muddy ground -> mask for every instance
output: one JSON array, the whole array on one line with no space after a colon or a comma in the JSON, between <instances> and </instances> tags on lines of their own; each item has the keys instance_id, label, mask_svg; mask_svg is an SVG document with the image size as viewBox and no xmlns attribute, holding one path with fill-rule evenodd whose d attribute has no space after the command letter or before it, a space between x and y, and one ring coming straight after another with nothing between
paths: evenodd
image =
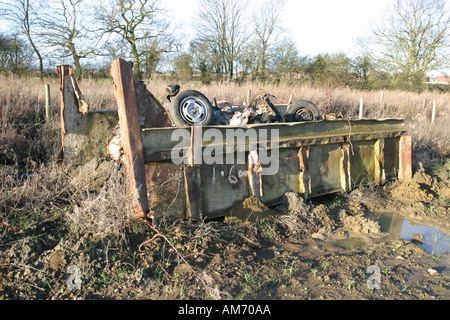
<instances>
[{"instance_id":1,"label":"muddy ground","mask_svg":"<svg viewBox=\"0 0 450 320\"><path fill-rule=\"evenodd\" d=\"M401 182L395 181L382 186L362 184L349 194L336 194L305 201L296 193L286 193L279 206L268 208L255 198L249 198L231 208L227 217L218 220L197 222L179 221L165 221L159 225L159 234L142 223L121 242L73 230L61 214L19 228L9 225L3 229L0 247L0 299L194 299L198 300L223 299L301 300L316 299L398 299L413 300L424 299L437 300L450 298L449 253L428 252L421 246L423 240L420 234L415 234L414 239L397 239L382 230L379 223L367 217L378 212L401 215L411 222L430 225L450 235L449 198L449 163L431 172L416 172L412 181Z\"/></svg>"}]
</instances>

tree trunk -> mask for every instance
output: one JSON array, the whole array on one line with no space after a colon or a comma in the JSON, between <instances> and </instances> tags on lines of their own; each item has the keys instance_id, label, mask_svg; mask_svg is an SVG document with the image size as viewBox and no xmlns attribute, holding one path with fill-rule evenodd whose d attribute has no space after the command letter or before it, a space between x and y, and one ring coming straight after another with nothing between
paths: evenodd
<instances>
[{"instance_id":1,"label":"tree trunk","mask_svg":"<svg viewBox=\"0 0 450 320\"><path fill-rule=\"evenodd\" d=\"M142 80L142 75L140 69L139 55L135 44L133 42L131 45L131 50L133 58L133 77L137 80Z\"/></svg>"},{"instance_id":2,"label":"tree trunk","mask_svg":"<svg viewBox=\"0 0 450 320\"><path fill-rule=\"evenodd\" d=\"M35 45L31 38L30 34L27 30L26 34L29 41L33 49L37 56L39 61L40 75L40 80L43 81L43 59L38 49Z\"/></svg>"},{"instance_id":3,"label":"tree trunk","mask_svg":"<svg viewBox=\"0 0 450 320\"><path fill-rule=\"evenodd\" d=\"M73 61L74 61L75 70L74 74L77 79L80 79L82 75L82 68L80 62L80 57L75 53L77 52L72 52Z\"/></svg>"}]
</instances>

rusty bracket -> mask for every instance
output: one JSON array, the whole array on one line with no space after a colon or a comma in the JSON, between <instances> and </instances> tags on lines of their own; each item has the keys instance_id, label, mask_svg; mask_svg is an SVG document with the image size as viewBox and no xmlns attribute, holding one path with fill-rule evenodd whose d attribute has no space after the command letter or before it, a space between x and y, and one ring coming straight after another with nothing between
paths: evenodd
<instances>
[{"instance_id":1,"label":"rusty bracket","mask_svg":"<svg viewBox=\"0 0 450 320\"><path fill-rule=\"evenodd\" d=\"M263 196L262 183L262 179L261 175L262 169L261 164L259 160L258 154L256 150L251 150L248 155L248 173L249 183L252 195L256 196L258 199L262 200Z\"/></svg>"},{"instance_id":2,"label":"rusty bracket","mask_svg":"<svg viewBox=\"0 0 450 320\"><path fill-rule=\"evenodd\" d=\"M340 174L341 188L345 191L350 191L351 189L351 169L350 162L351 164L350 157L350 145L347 143L343 143L341 146L340 168Z\"/></svg>"},{"instance_id":3,"label":"rusty bracket","mask_svg":"<svg viewBox=\"0 0 450 320\"><path fill-rule=\"evenodd\" d=\"M191 220L201 220L203 217L203 202L201 189L201 185L200 166L185 166L184 174L184 178L186 191L186 201L187 217Z\"/></svg>"},{"instance_id":4,"label":"rusty bracket","mask_svg":"<svg viewBox=\"0 0 450 320\"><path fill-rule=\"evenodd\" d=\"M309 166L309 147L300 147L298 153L299 163L299 167L300 171L299 174L300 192L304 194L304 199L307 200L311 197L311 176Z\"/></svg>"},{"instance_id":5,"label":"rusty bracket","mask_svg":"<svg viewBox=\"0 0 450 320\"><path fill-rule=\"evenodd\" d=\"M82 94L75 79L73 72L70 72L70 77L73 89L74 92L77 100L78 106L78 111L83 114L87 113L89 108L86 100Z\"/></svg>"},{"instance_id":6,"label":"rusty bracket","mask_svg":"<svg viewBox=\"0 0 450 320\"><path fill-rule=\"evenodd\" d=\"M408 135L403 135L400 137L399 152L399 166L398 179L401 181L408 180L412 178L412 137Z\"/></svg>"},{"instance_id":7,"label":"rusty bracket","mask_svg":"<svg viewBox=\"0 0 450 320\"><path fill-rule=\"evenodd\" d=\"M61 131L61 149L58 156L58 163L62 162L64 155L64 149L65 145L64 140L64 134L67 132L71 132L76 125L78 119L80 114L85 114L87 111L87 103L83 104L84 99L80 91L73 74L73 68L69 65L57 65L56 70L60 78L60 109Z\"/></svg>"},{"instance_id":8,"label":"rusty bracket","mask_svg":"<svg viewBox=\"0 0 450 320\"><path fill-rule=\"evenodd\" d=\"M374 161L375 167L375 179L377 183L379 183L383 184L386 182L385 163L384 141L384 139L377 139L374 145L374 155L375 157Z\"/></svg>"},{"instance_id":9,"label":"rusty bracket","mask_svg":"<svg viewBox=\"0 0 450 320\"><path fill-rule=\"evenodd\" d=\"M110 73L114 82L114 93L117 103L120 126L120 139L125 159L124 160L127 170L127 174L129 182L135 216L144 220L148 221L150 217L153 222L154 215L148 217L149 209L145 171L145 166L142 146L141 131L138 114L138 109L135 92L134 82L131 63L118 58L112 62Z\"/></svg>"},{"instance_id":10,"label":"rusty bracket","mask_svg":"<svg viewBox=\"0 0 450 320\"><path fill-rule=\"evenodd\" d=\"M192 166L198 165L202 163L202 126L192 126L191 129L191 142L189 152L189 165Z\"/></svg>"}]
</instances>

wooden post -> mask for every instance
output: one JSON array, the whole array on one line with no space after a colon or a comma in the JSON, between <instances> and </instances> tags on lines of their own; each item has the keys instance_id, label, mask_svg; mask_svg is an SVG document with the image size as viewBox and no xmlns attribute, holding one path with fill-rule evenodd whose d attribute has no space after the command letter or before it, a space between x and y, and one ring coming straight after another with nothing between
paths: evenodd
<instances>
[{"instance_id":1,"label":"wooden post","mask_svg":"<svg viewBox=\"0 0 450 320\"><path fill-rule=\"evenodd\" d=\"M382 90L380 93L380 106L383 106L384 97L384 93Z\"/></svg>"},{"instance_id":2,"label":"wooden post","mask_svg":"<svg viewBox=\"0 0 450 320\"><path fill-rule=\"evenodd\" d=\"M45 84L45 121L48 123L50 120L50 86L49 84Z\"/></svg>"},{"instance_id":3,"label":"wooden post","mask_svg":"<svg viewBox=\"0 0 450 320\"><path fill-rule=\"evenodd\" d=\"M252 90L248 90L247 93L246 102L246 106L249 106L250 105L251 91Z\"/></svg>"},{"instance_id":4,"label":"wooden post","mask_svg":"<svg viewBox=\"0 0 450 320\"><path fill-rule=\"evenodd\" d=\"M363 119L363 98L360 98L359 114L359 119Z\"/></svg>"},{"instance_id":5,"label":"wooden post","mask_svg":"<svg viewBox=\"0 0 450 320\"><path fill-rule=\"evenodd\" d=\"M295 95L291 94L287 104L287 106L286 110L288 110L291 104L294 97L294 96Z\"/></svg>"},{"instance_id":6,"label":"wooden post","mask_svg":"<svg viewBox=\"0 0 450 320\"><path fill-rule=\"evenodd\" d=\"M434 98L433 100L432 111L431 121L433 124L435 120L436 108L436 102Z\"/></svg>"}]
</instances>

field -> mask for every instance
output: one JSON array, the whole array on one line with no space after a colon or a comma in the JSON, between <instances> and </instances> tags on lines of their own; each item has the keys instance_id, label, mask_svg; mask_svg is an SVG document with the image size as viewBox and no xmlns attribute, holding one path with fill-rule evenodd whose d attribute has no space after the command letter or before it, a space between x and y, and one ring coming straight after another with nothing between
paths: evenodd
<instances>
[{"instance_id":1,"label":"field","mask_svg":"<svg viewBox=\"0 0 450 320\"><path fill-rule=\"evenodd\" d=\"M448 212L450 164L448 160L449 150L450 94L433 92L414 93L401 91L365 91L343 88L280 85L220 83L206 86L195 83L180 83L182 89L197 89L211 99L226 100L239 104L245 100L248 89L255 95L261 89L274 95L274 103L287 102L290 96L314 102L322 113L340 113L346 118L357 118L362 98L365 118L405 118L408 132L413 138L413 180L404 182L390 181L381 187L367 182L357 185L352 192L316 198L306 204L297 194L286 193L282 205L270 208L251 197L229 209L231 214L222 220L195 222L164 220L158 233L128 216L131 210L122 168L107 162L110 174L106 177L95 175L89 167L69 168L56 166L56 157L60 147L59 100L59 84L57 79L47 79L51 89L52 118L46 123L44 117L44 84L34 79L2 77L0 81L0 299L259 299L279 300L292 299L449 299L449 253L450 216ZM433 227L432 242L443 243L444 251L427 248L428 241L415 232L413 238L393 237L371 216L384 213L392 220ZM113 109L115 105L111 80L84 79L79 81L80 89L93 109ZM160 80L148 80L147 87L156 96L163 92L167 82ZM433 103L436 107L435 120L431 122Z\"/></svg>"}]
</instances>

